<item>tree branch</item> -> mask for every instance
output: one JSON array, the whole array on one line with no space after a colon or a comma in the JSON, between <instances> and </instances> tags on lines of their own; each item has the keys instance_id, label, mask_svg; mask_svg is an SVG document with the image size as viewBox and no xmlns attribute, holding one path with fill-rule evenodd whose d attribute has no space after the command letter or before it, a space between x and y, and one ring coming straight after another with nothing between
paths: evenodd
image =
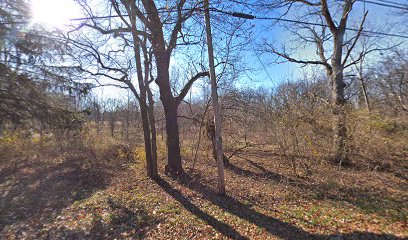
<instances>
[{"instance_id":1,"label":"tree branch","mask_svg":"<svg viewBox=\"0 0 408 240\"><path fill-rule=\"evenodd\" d=\"M207 70L206 72L202 72L198 73L190 79L187 83L183 88L180 93L175 99L176 99L176 104L179 105L187 94L194 82L200 78L203 77L209 76L209 72Z\"/></svg>"},{"instance_id":2,"label":"tree branch","mask_svg":"<svg viewBox=\"0 0 408 240\"><path fill-rule=\"evenodd\" d=\"M326 20L327 23L331 32L334 34L336 33L338 29L337 28L333 20L330 12L328 7L327 0L321 0L321 8L322 14Z\"/></svg>"},{"instance_id":3,"label":"tree branch","mask_svg":"<svg viewBox=\"0 0 408 240\"><path fill-rule=\"evenodd\" d=\"M363 26L365 22L368 12L367 10L364 15L363 19L360 25L357 35L355 37L353 42L351 46L347 51L346 55L342 63L343 67L345 65L352 51L356 45L357 42L361 35L363 28Z\"/></svg>"},{"instance_id":4,"label":"tree branch","mask_svg":"<svg viewBox=\"0 0 408 240\"><path fill-rule=\"evenodd\" d=\"M295 59L291 57L285 53L282 53L277 51L273 48L271 49L272 53L273 53L287 60L287 61L302 64L307 64L322 65L326 67L326 68L330 70L333 68L327 62L319 61L305 60L301 60Z\"/></svg>"},{"instance_id":5,"label":"tree branch","mask_svg":"<svg viewBox=\"0 0 408 240\"><path fill-rule=\"evenodd\" d=\"M289 0L287 1L296 3L297 2L305 4L311 6L319 6L322 4L319 2L312 2L305 0Z\"/></svg>"}]
</instances>

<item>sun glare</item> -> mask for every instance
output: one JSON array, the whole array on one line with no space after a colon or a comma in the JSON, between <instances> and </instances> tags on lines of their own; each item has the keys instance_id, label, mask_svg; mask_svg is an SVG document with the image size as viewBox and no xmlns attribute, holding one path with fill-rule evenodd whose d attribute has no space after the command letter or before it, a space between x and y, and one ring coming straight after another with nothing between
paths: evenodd
<instances>
[{"instance_id":1,"label":"sun glare","mask_svg":"<svg viewBox=\"0 0 408 240\"><path fill-rule=\"evenodd\" d=\"M44 25L48 27L52 27L61 28L70 23L70 19L75 18L80 16L80 12L78 8L73 0L31 0L31 4L32 24L39 24Z\"/></svg>"}]
</instances>

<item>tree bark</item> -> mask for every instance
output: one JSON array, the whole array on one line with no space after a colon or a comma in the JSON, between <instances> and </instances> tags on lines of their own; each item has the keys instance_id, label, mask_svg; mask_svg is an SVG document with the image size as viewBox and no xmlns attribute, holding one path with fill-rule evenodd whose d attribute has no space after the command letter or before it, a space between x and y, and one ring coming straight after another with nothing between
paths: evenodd
<instances>
[{"instance_id":1,"label":"tree bark","mask_svg":"<svg viewBox=\"0 0 408 240\"><path fill-rule=\"evenodd\" d=\"M225 195L225 188L224 165L224 158L222 141L221 132L222 127L220 109L218 99L217 84L214 61L211 27L210 19L209 4L209 0L204 0L205 15L206 31L206 37L207 41L208 53L210 72L210 76L212 95L212 102L214 114L214 130L213 145L213 149L215 148L217 162L218 178L218 194Z\"/></svg>"},{"instance_id":2,"label":"tree bark","mask_svg":"<svg viewBox=\"0 0 408 240\"><path fill-rule=\"evenodd\" d=\"M135 58L136 65L136 69L140 94L140 104L142 123L145 147L146 161L147 175L153 179L158 177L157 163L152 160L151 136L151 132L148 114L148 107L146 99L147 89L146 91L147 86L145 85L141 60L141 56L140 47L141 47L140 40L138 36L136 21L136 15L135 11L136 7L133 3L128 11L130 15L130 19L132 27L133 46Z\"/></svg>"},{"instance_id":3,"label":"tree bark","mask_svg":"<svg viewBox=\"0 0 408 240\"><path fill-rule=\"evenodd\" d=\"M167 144L168 156L168 160L167 164L165 168L165 173L174 176L180 175L183 171L180 151L179 136L179 129L177 115L178 109L173 96L162 93L161 98L163 105L165 117L166 124Z\"/></svg>"},{"instance_id":4,"label":"tree bark","mask_svg":"<svg viewBox=\"0 0 408 240\"><path fill-rule=\"evenodd\" d=\"M154 105L153 96L151 91L149 87L147 87L148 99L149 103L148 104L148 111L150 127L151 137L151 141L152 163L153 167L152 171L158 176L157 163L157 134L155 122L154 109Z\"/></svg>"},{"instance_id":5,"label":"tree bark","mask_svg":"<svg viewBox=\"0 0 408 240\"><path fill-rule=\"evenodd\" d=\"M166 133L167 137L166 141L167 149L167 164L165 167L165 173L172 176L176 176L183 173L181 157L180 150L179 135L178 116L178 106L175 98L172 94L170 85L169 66L169 60L166 56L167 52L165 51L160 53L156 51L155 55L156 59L157 69L157 77L156 82L159 87L160 97L163 106L166 125Z\"/></svg>"},{"instance_id":6,"label":"tree bark","mask_svg":"<svg viewBox=\"0 0 408 240\"><path fill-rule=\"evenodd\" d=\"M361 74L359 74L359 80L361 84L361 93L364 100L365 106L368 112L370 112L371 108L370 110L370 103L368 97L367 90L363 75Z\"/></svg>"},{"instance_id":7,"label":"tree bark","mask_svg":"<svg viewBox=\"0 0 408 240\"><path fill-rule=\"evenodd\" d=\"M151 140L150 135L150 129L149 124L148 113L146 103L146 101L143 102L145 103L141 103L141 114L144 139L145 144L146 161L147 175L151 178L156 178L158 175L157 171L157 167L155 167L153 162L152 159Z\"/></svg>"},{"instance_id":8,"label":"tree bark","mask_svg":"<svg viewBox=\"0 0 408 240\"><path fill-rule=\"evenodd\" d=\"M151 32L148 36L151 43L156 62L157 72L157 77L156 82L159 88L160 96L164 110L166 125L167 140L168 160L165 169L165 174L178 175L183 172L180 150L178 119L178 102L173 95L170 84L169 69L170 57L177 44L178 36L182 29L183 22L184 22L193 14L194 8L186 12L182 11L186 0L177 1L177 12L178 16L176 21L175 21L170 35L168 41L165 40L164 27L157 7L154 0L144 0L142 3L148 15L147 19L139 10L138 17Z\"/></svg>"},{"instance_id":9,"label":"tree bark","mask_svg":"<svg viewBox=\"0 0 408 240\"><path fill-rule=\"evenodd\" d=\"M351 11L355 1L349 0L345 1L343 7L343 11L341 19L337 28L329 10L327 0L321 0L321 10L323 15L330 30L333 35L333 54L331 58L331 69L327 71L332 74L329 75L332 86L332 101L333 123L333 141L332 160L340 165L350 163L347 152L347 137L346 114L346 100L344 94L345 85L344 80L344 69L347 59L353 48L353 45L347 52L343 60L343 52L344 38L349 14ZM357 34L356 38L357 40L361 31ZM363 28L361 24L360 30ZM364 23L364 19L362 23Z\"/></svg>"},{"instance_id":10,"label":"tree bark","mask_svg":"<svg viewBox=\"0 0 408 240\"><path fill-rule=\"evenodd\" d=\"M145 74L144 83L147 95L148 101L148 106L147 106L149 122L151 138L151 154L152 170L154 177L158 177L157 160L157 141L155 120L154 109L154 104L153 95L149 85L150 85L150 80L149 82L151 71L150 64L152 60L152 54L148 55L147 44L147 38L143 38L145 39L141 45L143 53L144 58Z\"/></svg>"},{"instance_id":11,"label":"tree bark","mask_svg":"<svg viewBox=\"0 0 408 240\"><path fill-rule=\"evenodd\" d=\"M215 136L215 125L213 120L214 118L207 120L205 124L205 127L207 134L208 139L211 141L212 145L212 151L214 160L217 161L217 150ZM222 153L223 157L222 156L224 165L228 165L229 163L229 159L224 155L226 154Z\"/></svg>"},{"instance_id":12,"label":"tree bark","mask_svg":"<svg viewBox=\"0 0 408 240\"><path fill-rule=\"evenodd\" d=\"M346 102L344 94L344 90L345 86L343 73L344 67L342 63L342 58L343 52L342 52L344 33L344 29L339 29L333 34L334 40L334 50L331 62L332 69L331 70L332 98L333 126L333 154L332 158L335 163L342 164L348 163L348 157L346 153L347 130L346 123L346 111L345 113Z\"/></svg>"}]
</instances>

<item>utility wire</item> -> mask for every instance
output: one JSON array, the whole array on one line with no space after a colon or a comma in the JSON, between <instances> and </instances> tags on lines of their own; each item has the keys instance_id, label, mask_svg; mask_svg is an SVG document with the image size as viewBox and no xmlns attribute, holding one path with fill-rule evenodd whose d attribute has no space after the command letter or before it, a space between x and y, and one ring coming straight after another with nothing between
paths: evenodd
<instances>
[{"instance_id":1,"label":"utility wire","mask_svg":"<svg viewBox=\"0 0 408 240\"><path fill-rule=\"evenodd\" d=\"M328 27L328 25L320 23L315 23L302 21L298 20L281 18L273 17L259 17L249 14L244 13L234 12L225 11L217 9L212 9L213 11L218 12L225 14L230 15L234 17L252 20L254 19L263 20L270 20L300 24L309 25L313 26ZM404 35L375 31L365 30L361 30L362 34L363 33L386 36L403 38L408 39L408 35ZM346 30L354 31L355 32L359 32L360 30L355 28L350 28L346 27Z\"/></svg>"},{"instance_id":2,"label":"utility wire","mask_svg":"<svg viewBox=\"0 0 408 240\"><path fill-rule=\"evenodd\" d=\"M399 6L397 5L404 7L408 7L408 4L407 4L396 2L384 0L382 0L379 2L383 1L381 2L389 3L393 4ZM378 2L380 0L374 0Z\"/></svg>"},{"instance_id":3,"label":"utility wire","mask_svg":"<svg viewBox=\"0 0 408 240\"><path fill-rule=\"evenodd\" d=\"M372 4L385 7L398 9L407 11L408 9L408 5L404 5L402 4L389 1L383 1L384 3L372 1L370 0L357 0L360 2L369 3L367 4Z\"/></svg>"},{"instance_id":4,"label":"utility wire","mask_svg":"<svg viewBox=\"0 0 408 240\"><path fill-rule=\"evenodd\" d=\"M404 7L408 7L408 4L405 4L397 2L385 0L382 0L382 2L389 3L394 5L398 5ZM377 1L379 0L375 0Z\"/></svg>"},{"instance_id":5,"label":"utility wire","mask_svg":"<svg viewBox=\"0 0 408 240\"><path fill-rule=\"evenodd\" d=\"M236 12L226 11L214 8L210 8L210 11L221 13L227 15L234 17L239 18L250 20L271 20L276 21L293 23L313 26L328 27L328 25L321 23L315 23L302 21L298 20L273 17L257 16L250 14L240 12ZM99 19L106 19L124 17L128 17L129 15L126 14L122 15L116 15L100 16L88 17L68 19L71 21L79 21ZM370 34L401 38L408 39L408 35L395 34L376 31L366 30L361 30L362 34L363 33ZM30 21L18 21L16 22L5 22L0 24L28 24ZM357 32L359 32L360 30L355 28L348 28L347 26L346 30ZM183 9L186 11L197 10L201 10L197 8L198 9ZM165 12L174 12L177 10L166 10ZM368 0L359 0L362 1L370 1ZM163 12L158 12L161 13Z\"/></svg>"},{"instance_id":6,"label":"utility wire","mask_svg":"<svg viewBox=\"0 0 408 240\"><path fill-rule=\"evenodd\" d=\"M384 0L381 1L383 2L379 2L376 0L357 0L357 1L376 5L408 11L408 5L392 1ZM105 19L123 17L129 17L128 13L122 15L97 16L90 17L74 18L68 20L71 21L82 21L86 20ZM250 17L250 15L242 13L235 13L237 12L228 15L231 15L237 17L249 19L256 19L254 18L260 19L262 18L257 17ZM23 24L27 24L31 22L27 21L12 21L10 22L6 22L0 23L4 25ZM171 13L179 11L176 9L160 9L158 12L159 14L164 13ZM183 9L180 11L187 11L198 10L202 11L202 9L198 8L192 8L188 9ZM221 12L220 10L216 10L213 8L211 8L210 11L216 11ZM149 12L145 12L142 14L149 14ZM16 16L21 16L22 18L22 15L13 15ZM336 1L340 1L342 0L338 0Z\"/></svg>"},{"instance_id":7,"label":"utility wire","mask_svg":"<svg viewBox=\"0 0 408 240\"><path fill-rule=\"evenodd\" d=\"M119 15L115 15L99 16L86 17L72 18L68 19L68 21L81 21L90 20L105 19L116 18L125 17L129 17L129 14L123 14ZM0 24L8 25L21 24L28 24L31 22L29 21L12 21L8 22L4 22L2 24L0 21ZM178 12L178 10L176 9L161 9L156 12L160 14L165 13L169 13ZM181 10L183 12L197 10L203 10L199 8L186 8ZM144 15L154 13L152 12L143 12ZM15 16L24 17L24 15L13 15Z\"/></svg>"}]
</instances>

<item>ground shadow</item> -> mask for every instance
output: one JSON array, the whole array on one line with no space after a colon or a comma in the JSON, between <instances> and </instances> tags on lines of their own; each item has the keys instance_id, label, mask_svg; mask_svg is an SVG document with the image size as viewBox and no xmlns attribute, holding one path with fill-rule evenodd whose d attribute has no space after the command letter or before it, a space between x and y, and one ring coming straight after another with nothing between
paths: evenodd
<instances>
[{"instance_id":1,"label":"ground shadow","mask_svg":"<svg viewBox=\"0 0 408 240\"><path fill-rule=\"evenodd\" d=\"M50 229L45 238L50 239L104 239L143 239L148 230L154 226L157 221L149 216L147 212L143 207L139 206L136 211L128 208L120 202L116 202L111 199L108 199L108 206L112 211L113 218L109 222L103 221L100 215L93 215L91 226L89 230L74 229L69 229L65 227Z\"/></svg>"},{"instance_id":2,"label":"ground shadow","mask_svg":"<svg viewBox=\"0 0 408 240\"><path fill-rule=\"evenodd\" d=\"M389 234L381 234L366 232L356 232L358 231L344 234L335 234L324 236L325 239L332 240L406 240L406 238L400 238L396 236Z\"/></svg>"},{"instance_id":3,"label":"ground shadow","mask_svg":"<svg viewBox=\"0 0 408 240\"><path fill-rule=\"evenodd\" d=\"M177 180L182 185L200 194L203 198L227 212L267 230L272 235L284 239L350 239L402 239L395 236L361 232L357 232L343 235L320 235L312 234L293 225L259 212L255 210L231 196L220 196L213 190L202 184L200 180L202 176L195 174L194 178L186 174ZM172 196L176 195L175 199L182 203L185 208L194 214L196 214L197 207L193 205L183 196L168 183L162 181L158 183L166 192L170 192ZM226 236L233 237L238 233L234 229L229 226L226 228L215 228ZM216 221L214 225L218 226L226 225L205 213L205 217ZM202 211L198 209L198 215L202 214ZM175 190L177 194L174 193Z\"/></svg>"},{"instance_id":4,"label":"ground shadow","mask_svg":"<svg viewBox=\"0 0 408 240\"><path fill-rule=\"evenodd\" d=\"M250 170L237 166L237 165L230 162L228 165L225 165L225 168L230 171L236 174L237 175L239 175L257 180L268 180L272 181L276 183L280 183L283 182L292 185L300 187L304 187L306 185L300 181L296 179L290 178L281 174L273 172L268 170L260 164L247 158L240 156L239 157L247 162L251 165L260 170L262 172L254 172Z\"/></svg>"},{"instance_id":5,"label":"ground shadow","mask_svg":"<svg viewBox=\"0 0 408 240\"><path fill-rule=\"evenodd\" d=\"M84 167L85 158L89 158L88 154L80 154L76 153L57 160L52 159L48 161L37 159L28 160L19 164L12 170L8 169L2 173L0 185L1 185L0 194L2 197L0 200L0 233L6 226L10 226L15 224L24 226L37 228L54 220L62 209L70 205L74 202L88 197L98 190L106 187L111 179L111 174L102 166L97 167L93 166Z\"/></svg>"},{"instance_id":6,"label":"ground shadow","mask_svg":"<svg viewBox=\"0 0 408 240\"><path fill-rule=\"evenodd\" d=\"M242 235L229 225L223 222L218 220L212 216L205 212L195 205L186 197L179 191L173 188L169 183L162 179L155 180L159 186L167 193L180 203L181 203L184 208L196 216L210 225L215 229L225 236L234 239L248 239Z\"/></svg>"},{"instance_id":7,"label":"ground shadow","mask_svg":"<svg viewBox=\"0 0 408 240\"><path fill-rule=\"evenodd\" d=\"M285 239L325 239L309 233L291 224L284 222L272 217L258 212L247 205L232 197L227 195L225 196L219 196L216 192L200 182L201 176L196 174L193 177L186 175L179 179L179 183L201 194L204 199L219 207L225 211L238 217L246 220L266 230L273 235Z\"/></svg>"},{"instance_id":8,"label":"ground shadow","mask_svg":"<svg viewBox=\"0 0 408 240\"><path fill-rule=\"evenodd\" d=\"M262 180L266 179L278 183L284 183L307 191L307 192L312 194L313 198L320 199L327 199L343 203L346 202L360 209L367 214L373 213L381 216L385 214L386 210L392 210L387 212L393 219L397 219L399 221L407 221L407 212L400 210L407 206L406 205L403 200L399 200L389 196L379 193L370 191L366 189L358 189L341 186L334 181L319 183L314 182L311 184L304 179L292 178L276 173L270 171L260 164L246 157L238 156L242 159L261 172L255 172L238 166L231 163L225 166L226 169L238 175L258 180Z\"/></svg>"}]
</instances>

